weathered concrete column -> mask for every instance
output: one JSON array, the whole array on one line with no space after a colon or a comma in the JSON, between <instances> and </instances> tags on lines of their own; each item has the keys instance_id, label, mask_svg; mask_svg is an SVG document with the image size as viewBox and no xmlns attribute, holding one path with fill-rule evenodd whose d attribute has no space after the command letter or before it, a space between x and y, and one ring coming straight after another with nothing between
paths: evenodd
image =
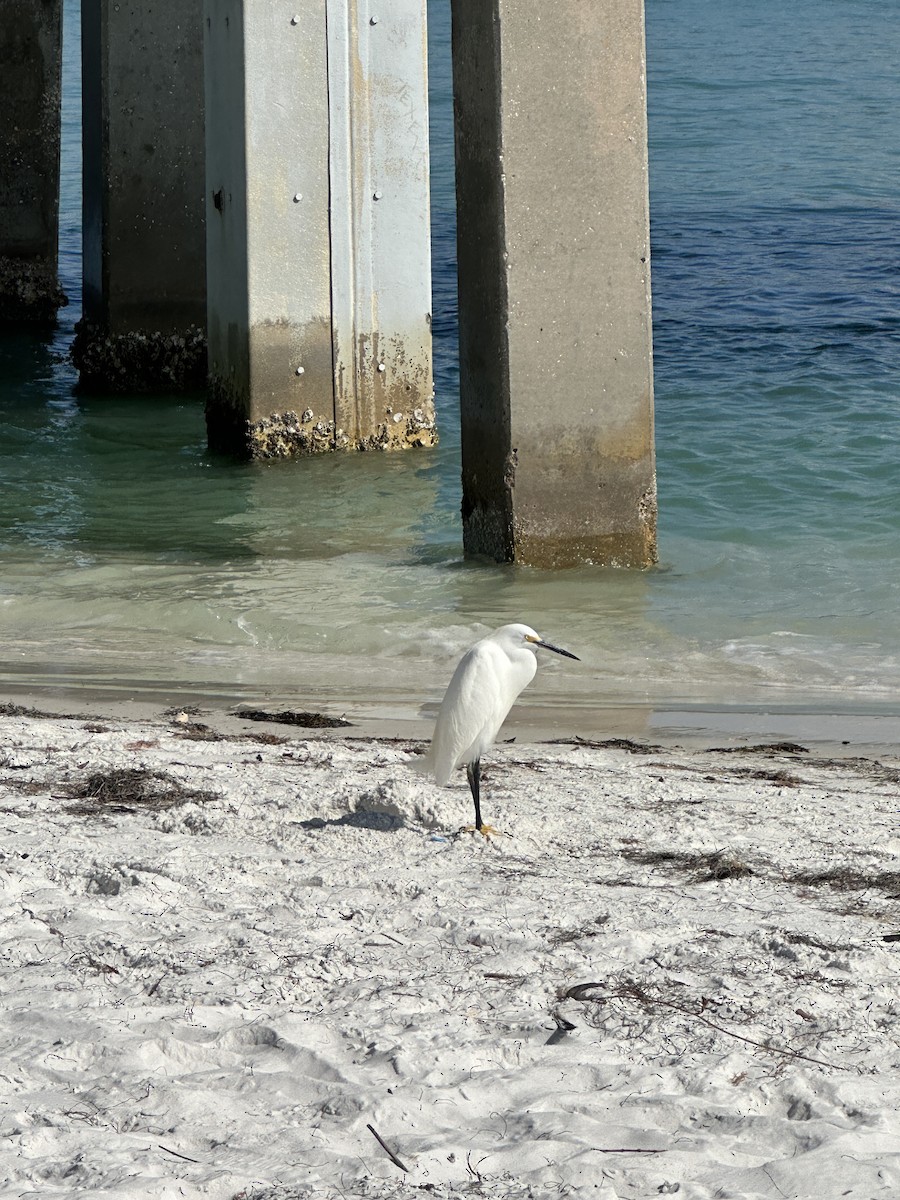
<instances>
[{"instance_id":1,"label":"weathered concrete column","mask_svg":"<svg viewBox=\"0 0 900 1200\"><path fill-rule=\"evenodd\" d=\"M0 321L52 322L66 299L58 284L58 251L61 43L61 0L0 0Z\"/></svg>"},{"instance_id":2,"label":"weathered concrete column","mask_svg":"<svg viewBox=\"0 0 900 1200\"><path fill-rule=\"evenodd\" d=\"M587 562L644 567L656 560L656 504L653 423L644 29L642 0L555 0L453 0L453 45L457 172L464 539L466 552L548 567Z\"/></svg>"},{"instance_id":3,"label":"weathered concrete column","mask_svg":"<svg viewBox=\"0 0 900 1200\"><path fill-rule=\"evenodd\" d=\"M83 119L84 123L84 313L72 352L84 386L113 391L170 390L204 386L206 370L205 347L204 118L202 0L82 0Z\"/></svg>"},{"instance_id":4,"label":"weathered concrete column","mask_svg":"<svg viewBox=\"0 0 900 1200\"><path fill-rule=\"evenodd\" d=\"M430 324L430 271L425 0L312 0L302 5L284 0L206 0L207 224L209 375L208 430L211 446L259 459L343 448L394 448L434 443Z\"/></svg>"}]
</instances>

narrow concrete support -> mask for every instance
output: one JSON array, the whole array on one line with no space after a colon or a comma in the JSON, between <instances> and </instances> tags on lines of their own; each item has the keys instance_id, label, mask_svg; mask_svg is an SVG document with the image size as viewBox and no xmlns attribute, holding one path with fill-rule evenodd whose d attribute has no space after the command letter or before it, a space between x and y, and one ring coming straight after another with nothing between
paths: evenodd
<instances>
[{"instance_id":1,"label":"narrow concrete support","mask_svg":"<svg viewBox=\"0 0 900 1200\"><path fill-rule=\"evenodd\" d=\"M247 457L266 458L346 448L396 448L435 442L431 363L425 0L311 0L303 5L270 0L206 0L207 248L210 391L207 415L210 445Z\"/></svg>"},{"instance_id":2,"label":"narrow concrete support","mask_svg":"<svg viewBox=\"0 0 900 1200\"><path fill-rule=\"evenodd\" d=\"M72 352L84 386L111 391L177 390L204 386L206 371L205 348L204 119L202 0L82 0L84 191L84 313Z\"/></svg>"},{"instance_id":3,"label":"narrow concrete support","mask_svg":"<svg viewBox=\"0 0 900 1200\"><path fill-rule=\"evenodd\" d=\"M52 322L66 299L59 286L57 269L58 253L61 45L61 0L0 0L0 321Z\"/></svg>"},{"instance_id":4,"label":"narrow concrete support","mask_svg":"<svg viewBox=\"0 0 900 1200\"><path fill-rule=\"evenodd\" d=\"M466 552L543 567L587 563L645 567L656 560L656 500L654 459L645 70L643 0L559 0L548 6L529 0L453 0L453 45L457 173L464 540Z\"/></svg>"}]
</instances>

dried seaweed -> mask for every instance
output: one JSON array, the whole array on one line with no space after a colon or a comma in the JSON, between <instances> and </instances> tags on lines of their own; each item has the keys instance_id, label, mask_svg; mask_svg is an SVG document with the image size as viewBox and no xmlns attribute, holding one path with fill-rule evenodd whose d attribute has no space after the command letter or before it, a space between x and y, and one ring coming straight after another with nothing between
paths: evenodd
<instances>
[{"instance_id":1,"label":"dried seaweed","mask_svg":"<svg viewBox=\"0 0 900 1200\"><path fill-rule=\"evenodd\" d=\"M4 717L55 720L67 720L90 721L95 718L89 714L63 713L46 711L9 702L2 702L0 706L0 716Z\"/></svg>"},{"instance_id":2,"label":"dried seaweed","mask_svg":"<svg viewBox=\"0 0 900 1200\"><path fill-rule=\"evenodd\" d=\"M747 754L756 753L769 755L784 754L809 754L809 748L794 742L785 741L777 742L724 747L712 747L707 749L706 753L739 754Z\"/></svg>"},{"instance_id":3,"label":"dried seaweed","mask_svg":"<svg viewBox=\"0 0 900 1200\"><path fill-rule=\"evenodd\" d=\"M226 740L225 735L215 730L211 727L201 722L192 721L185 723L180 723L174 731L174 736L180 739L185 740L215 742Z\"/></svg>"},{"instance_id":4,"label":"dried seaweed","mask_svg":"<svg viewBox=\"0 0 900 1200\"><path fill-rule=\"evenodd\" d=\"M217 795L210 791L185 787L172 777L160 772L133 768L118 768L110 770L92 773L82 780L68 785L64 794L77 802L67 806L67 811L75 815L91 816L112 813L132 813L140 811L162 811L184 803L206 803L218 799Z\"/></svg>"},{"instance_id":5,"label":"dried seaweed","mask_svg":"<svg viewBox=\"0 0 900 1200\"><path fill-rule=\"evenodd\" d=\"M715 851L703 853L662 850L624 850L621 855L629 861L648 866L661 866L694 874L696 882L704 882L743 878L754 874L752 868L735 856L722 851Z\"/></svg>"},{"instance_id":6,"label":"dried seaweed","mask_svg":"<svg viewBox=\"0 0 900 1200\"><path fill-rule=\"evenodd\" d=\"M592 740L573 734L571 737L552 739L546 744L555 745L571 745L594 749L619 749L634 755L651 755L659 752L664 748L660 745L640 742L628 738L616 737L600 740Z\"/></svg>"},{"instance_id":7,"label":"dried seaweed","mask_svg":"<svg viewBox=\"0 0 900 1200\"><path fill-rule=\"evenodd\" d=\"M836 891L881 890L888 894L900 887L900 871L887 871L867 873L845 865L822 871L802 871L786 878L786 882L808 886L826 886Z\"/></svg>"},{"instance_id":8,"label":"dried seaweed","mask_svg":"<svg viewBox=\"0 0 900 1200\"><path fill-rule=\"evenodd\" d=\"M353 723L342 718L330 717L322 713L287 710L279 712L269 712L261 710L240 710L235 715L244 720L273 722L292 725L305 728L338 728L351 727Z\"/></svg>"},{"instance_id":9,"label":"dried seaweed","mask_svg":"<svg viewBox=\"0 0 900 1200\"><path fill-rule=\"evenodd\" d=\"M779 786L796 787L805 785L807 781L782 769L774 770L746 767L733 767L725 769L729 775L742 778L762 780Z\"/></svg>"}]
</instances>

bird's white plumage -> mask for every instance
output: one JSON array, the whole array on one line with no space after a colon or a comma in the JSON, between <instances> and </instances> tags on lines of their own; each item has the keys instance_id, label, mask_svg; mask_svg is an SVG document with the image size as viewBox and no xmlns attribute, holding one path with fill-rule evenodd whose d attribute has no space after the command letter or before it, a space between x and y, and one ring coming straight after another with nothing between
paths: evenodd
<instances>
[{"instance_id":1,"label":"bird's white plumage","mask_svg":"<svg viewBox=\"0 0 900 1200\"><path fill-rule=\"evenodd\" d=\"M450 682L440 708L426 765L433 771L438 785L446 785L456 767L476 761L493 742L516 698L534 677L537 669L536 650L541 640L534 630L522 623L504 626L475 644L461 659Z\"/></svg>"}]
</instances>

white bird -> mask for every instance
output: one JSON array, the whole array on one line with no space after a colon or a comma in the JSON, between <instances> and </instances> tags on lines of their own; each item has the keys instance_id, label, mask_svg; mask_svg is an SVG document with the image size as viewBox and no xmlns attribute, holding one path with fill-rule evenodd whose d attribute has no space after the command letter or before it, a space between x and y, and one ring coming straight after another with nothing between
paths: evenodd
<instances>
[{"instance_id":1,"label":"white bird","mask_svg":"<svg viewBox=\"0 0 900 1200\"><path fill-rule=\"evenodd\" d=\"M480 758L493 742L516 698L534 677L537 669L536 653L539 647L579 661L577 656L542 639L533 629L523 624L507 624L475 643L460 661L453 675L440 707L430 749L421 768L432 772L439 786L446 785L455 769L465 763L475 809L475 829L486 837L497 831L483 824L480 806Z\"/></svg>"}]
</instances>

